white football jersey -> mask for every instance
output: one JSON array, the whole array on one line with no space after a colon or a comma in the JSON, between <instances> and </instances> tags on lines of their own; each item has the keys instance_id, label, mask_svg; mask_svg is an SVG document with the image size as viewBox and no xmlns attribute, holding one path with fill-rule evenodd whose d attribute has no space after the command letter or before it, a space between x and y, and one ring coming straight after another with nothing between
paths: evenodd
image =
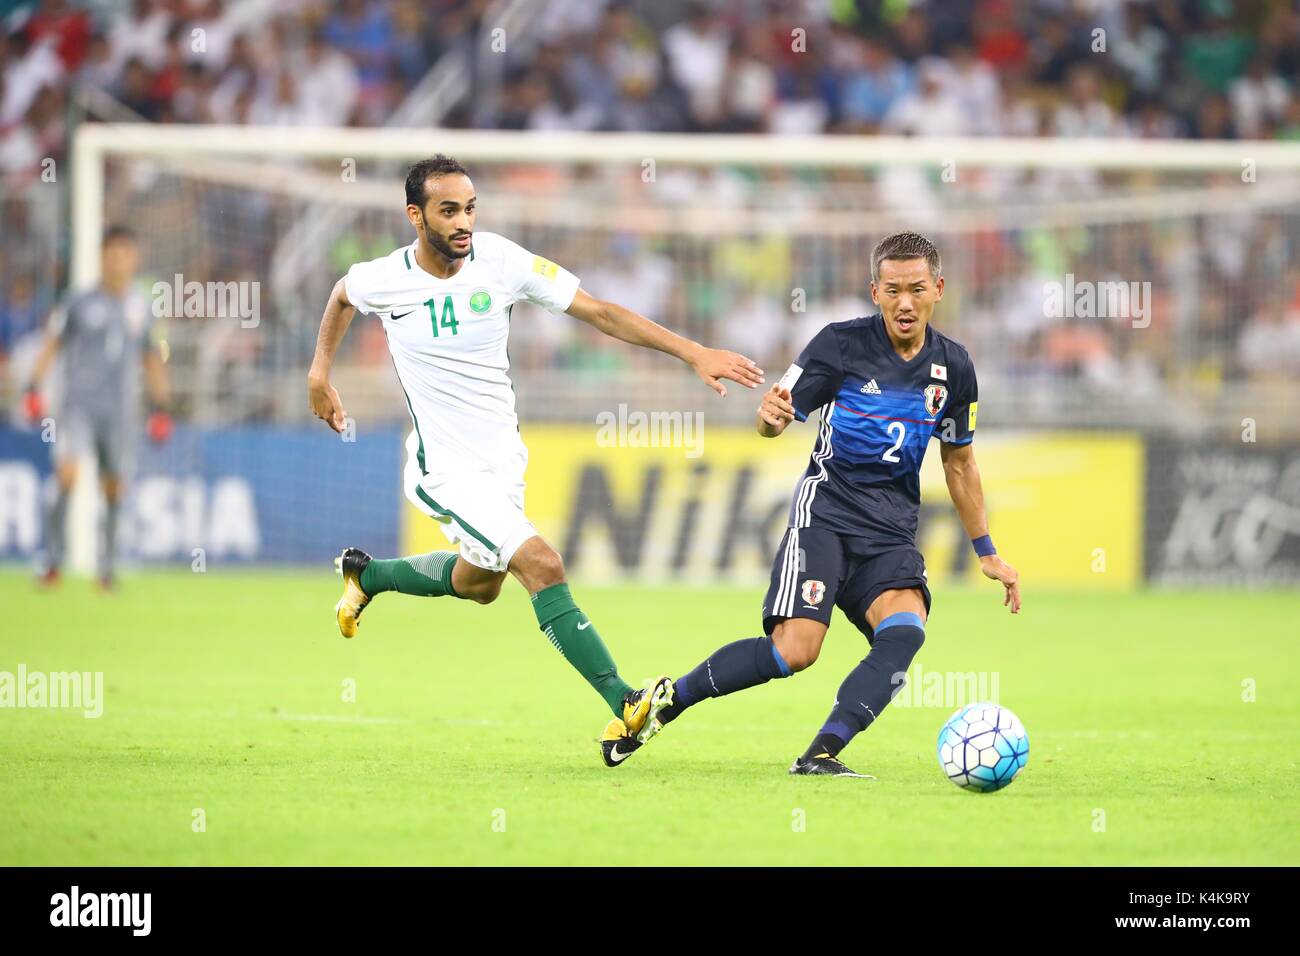
<instances>
[{"instance_id":1,"label":"white football jersey","mask_svg":"<svg viewBox=\"0 0 1300 956\"><path fill-rule=\"evenodd\" d=\"M379 259L353 264L344 279L347 298L360 313L374 313L381 318L392 358L414 422L418 463L422 474L459 470L465 465L491 467L511 460L522 450L507 351L511 309L521 299L559 313L570 307L580 283L575 275L498 234L475 231L470 254L454 277L441 279L423 270L414 259L418 240Z\"/></svg>"}]
</instances>

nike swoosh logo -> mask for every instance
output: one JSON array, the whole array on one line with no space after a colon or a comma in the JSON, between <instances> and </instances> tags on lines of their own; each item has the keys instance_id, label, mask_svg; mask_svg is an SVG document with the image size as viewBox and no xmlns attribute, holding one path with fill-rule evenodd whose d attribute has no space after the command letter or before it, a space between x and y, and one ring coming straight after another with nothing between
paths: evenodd
<instances>
[{"instance_id":1,"label":"nike swoosh logo","mask_svg":"<svg viewBox=\"0 0 1300 956\"><path fill-rule=\"evenodd\" d=\"M610 750L609 758L615 763L620 763L630 755L630 753L620 753L616 743Z\"/></svg>"},{"instance_id":2,"label":"nike swoosh logo","mask_svg":"<svg viewBox=\"0 0 1300 956\"><path fill-rule=\"evenodd\" d=\"M588 621L583 623L579 623L577 627L578 630L584 630L591 626L591 622Z\"/></svg>"},{"instance_id":3,"label":"nike swoosh logo","mask_svg":"<svg viewBox=\"0 0 1300 956\"><path fill-rule=\"evenodd\" d=\"M400 315L395 313L391 314L390 317L392 321L396 321L407 316L411 314L415 310L408 310L410 311L400 314Z\"/></svg>"}]
</instances>

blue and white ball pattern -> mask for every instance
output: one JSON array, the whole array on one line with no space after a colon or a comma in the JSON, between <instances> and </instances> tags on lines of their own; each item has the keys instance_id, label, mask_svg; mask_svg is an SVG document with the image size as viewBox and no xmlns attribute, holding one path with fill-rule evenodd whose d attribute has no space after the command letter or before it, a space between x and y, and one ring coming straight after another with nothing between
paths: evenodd
<instances>
[{"instance_id":1,"label":"blue and white ball pattern","mask_svg":"<svg viewBox=\"0 0 1300 956\"><path fill-rule=\"evenodd\" d=\"M1026 765L1029 753L1029 738L1021 721L1009 709L988 703L975 703L961 708L943 725L938 738L938 760L945 774L956 786L979 792L992 792L1009 785Z\"/></svg>"}]
</instances>

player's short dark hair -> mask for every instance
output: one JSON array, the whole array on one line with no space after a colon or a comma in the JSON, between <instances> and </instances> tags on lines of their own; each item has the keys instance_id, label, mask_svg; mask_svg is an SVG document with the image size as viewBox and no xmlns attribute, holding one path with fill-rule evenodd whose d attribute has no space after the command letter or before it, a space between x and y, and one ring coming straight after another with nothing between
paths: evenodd
<instances>
[{"instance_id":1,"label":"player's short dark hair","mask_svg":"<svg viewBox=\"0 0 1300 956\"><path fill-rule=\"evenodd\" d=\"M108 227L103 234L101 247L106 247L112 243L119 241L127 241L133 243L138 243L138 238L136 232L128 226L116 224Z\"/></svg>"},{"instance_id":2,"label":"player's short dark hair","mask_svg":"<svg viewBox=\"0 0 1300 956\"><path fill-rule=\"evenodd\" d=\"M405 183L406 199L407 204L423 208L426 197L425 182L431 177L452 174L468 175L466 168L456 160L443 154L436 154L435 156L418 161L409 167Z\"/></svg>"},{"instance_id":3,"label":"player's short dark hair","mask_svg":"<svg viewBox=\"0 0 1300 956\"><path fill-rule=\"evenodd\" d=\"M881 262L887 259L898 260L921 258L926 259L932 280L937 280L941 273L941 259L936 246L926 237L915 232L905 231L888 235L877 243L871 255L871 276L873 281L879 281L879 269Z\"/></svg>"}]
</instances>

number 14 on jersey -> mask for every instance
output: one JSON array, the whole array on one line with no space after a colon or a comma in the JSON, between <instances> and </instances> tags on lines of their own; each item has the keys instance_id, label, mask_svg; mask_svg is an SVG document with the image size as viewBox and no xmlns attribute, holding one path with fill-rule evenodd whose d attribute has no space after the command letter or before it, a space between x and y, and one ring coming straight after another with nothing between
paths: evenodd
<instances>
[{"instance_id":1,"label":"number 14 on jersey","mask_svg":"<svg viewBox=\"0 0 1300 956\"><path fill-rule=\"evenodd\" d=\"M428 307L434 337L439 337L440 329L449 330L451 335L457 335L459 324L455 314L453 296L443 296L441 314L437 307L437 298L429 298L424 304Z\"/></svg>"}]
</instances>

